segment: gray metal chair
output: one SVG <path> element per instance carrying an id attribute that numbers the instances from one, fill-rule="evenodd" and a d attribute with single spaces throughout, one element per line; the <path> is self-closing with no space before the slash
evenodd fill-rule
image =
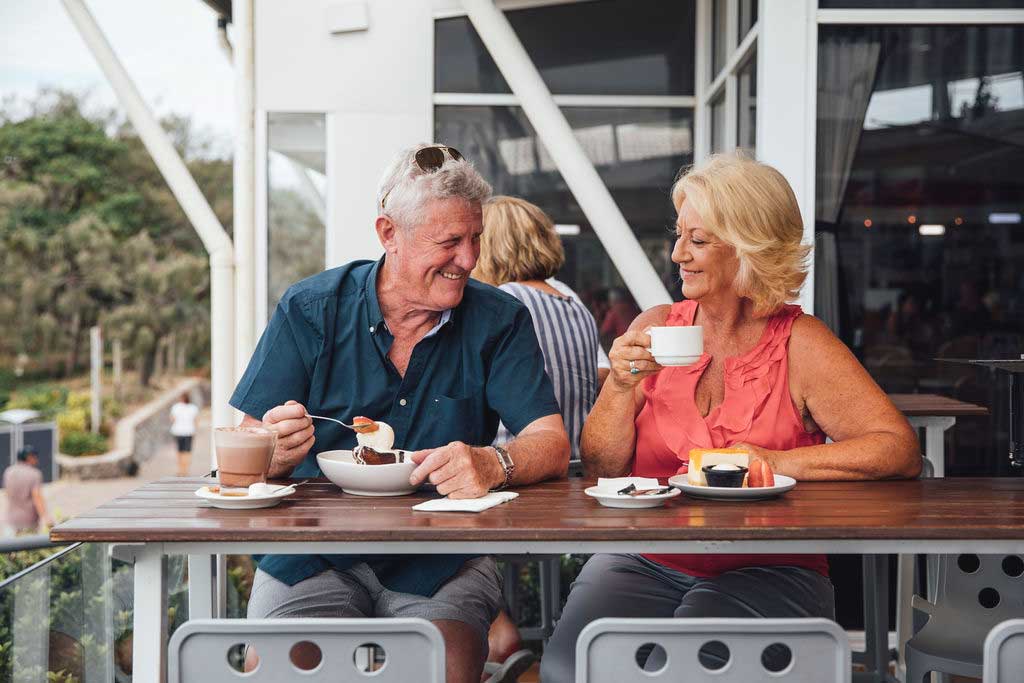
<path id="1" fill-rule="evenodd" d="M 848 637 L 836 623 L 825 619 L 611 619 L 597 619 L 582 630 L 577 642 L 576 683 L 651 683 L 655 681 L 685 681 L 689 683 L 847 683 L 851 680 L 851 659 Z"/>
<path id="2" fill-rule="evenodd" d="M 963 555 L 940 555 L 938 563 L 936 600 L 934 604 L 915 595 L 912 603 L 915 610 L 926 613 L 929 617 L 923 628 L 909 640 L 906 646 L 907 683 L 921 683 L 927 673 L 934 671 L 978 678 L 982 676 L 984 644 L 991 629 L 1004 620 L 1024 617 L 1024 559 L 1018 555 Z"/>
<path id="3" fill-rule="evenodd" d="M 375 683 L 445 683 L 444 643 L 440 631 L 428 621 L 419 619 L 312 619 L 273 619 L 191 620 L 176 630 L 169 644 L 169 683 L 239 683 L 243 680 L 253 683 L 285 683 L 292 680 L 313 683 L 366 682 L 371 675 Z M 291 651 L 295 644 L 308 641 L 316 645 L 320 652 L 319 662 L 311 671 L 301 670 L 292 662 Z M 245 646 L 253 646 L 260 659 L 256 670 L 243 674 L 231 664 L 232 650 L 236 659 Z"/>
<path id="4" fill-rule="evenodd" d="M 1024 670 L 1024 619 L 1004 621 L 992 629 L 986 638 L 984 648 L 983 683 L 1014 683 L 1021 680 Z"/>

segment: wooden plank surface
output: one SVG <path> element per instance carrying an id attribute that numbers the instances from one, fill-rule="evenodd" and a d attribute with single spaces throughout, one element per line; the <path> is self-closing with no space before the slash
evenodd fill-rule
<path id="1" fill-rule="evenodd" d="M 605 508 L 582 492 L 592 482 L 580 479 L 548 482 L 518 489 L 521 497 L 481 513 L 434 513 L 413 511 L 411 506 L 432 496 L 426 493 L 390 498 L 370 498 L 346 494 L 326 480 L 314 480 L 273 508 L 257 510 L 223 510 L 214 508 L 192 494 L 205 480 L 194 478 L 155 481 L 52 529 L 51 538 L 56 541 L 123 542 L 165 541 L 306 541 L 347 542 L 400 541 L 404 542 L 459 541 L 788 540 L 845 539 L 1024 539 L 1024 478 L 959 478 L 874 482 L 803 482 L 786 495 L 773 500 L 742 502 L 702 501 L 680 495 L 660 508 L 636 510 Z"/>
<path id="2" fill-rule="evenodd" d="M 986 407 L 961 401 L 950 397 L 933 394 L 889 394 L 889 397 L 897 408 L 908 417 L 939 416 L 955 416 L 953 417 L 986 415 L 990 412 Z"/>

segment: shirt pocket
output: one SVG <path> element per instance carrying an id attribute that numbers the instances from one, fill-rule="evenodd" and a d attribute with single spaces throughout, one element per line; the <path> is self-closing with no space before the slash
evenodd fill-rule
<path id="1" fill-rule="evenodd" d="M 487 407 L 483 390 L 456 397 L 438 394 L 431 397 L 427 412 L 428 418 L 433 426 L 432 430 L 440 441 L 439 446 L 454 441 L 460 441 L 477 446 L 490 444 L 496 430 L 496 420 L 489 419 L 489 411 Z"/>

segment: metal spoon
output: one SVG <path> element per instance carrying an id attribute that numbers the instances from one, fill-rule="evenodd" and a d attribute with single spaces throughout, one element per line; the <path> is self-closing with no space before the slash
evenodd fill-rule
<path id="1" fill-rule="evenodd" d="M 300 482 L 287 485 L 283 488 L 278 490 L 277 493 L 280 493 L 288 489 L 294 490 L 297 487 L 308 483 L 312 480 L 307 479 Z"/>
<path id="2" fill-rule="evenodd" d="M 306 417 L 334 422 L 342 426 L 358 432 L 357 428 L 353 425 L 350 425 L 340 421 L 333 418 L 323 416 L 313 415 L 306 412 Z"/>

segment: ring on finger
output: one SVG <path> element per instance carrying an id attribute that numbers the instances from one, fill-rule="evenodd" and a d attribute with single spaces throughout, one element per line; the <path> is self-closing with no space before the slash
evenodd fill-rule
<path id="1" fill-rule="evenodd" d="M 637 367 L 634 360 L 629 360 L 629 370 L 631 375 L 636 375 L 641 371 Z"/>

